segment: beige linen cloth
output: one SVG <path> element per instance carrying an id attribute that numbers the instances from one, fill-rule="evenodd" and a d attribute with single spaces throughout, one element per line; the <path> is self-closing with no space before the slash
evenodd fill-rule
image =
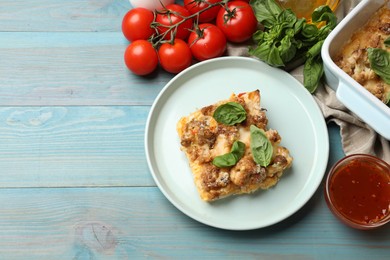
<path id="1" fill-rule="evenodd" d="M 390 164 L 390 142 L 383 137 L 379 135 L 369 126 L 360 120 L 357 116 L 352 113 L 337 99 L 334 90 L 325 84 L 321 84 L 313 95 L 323 114 L 327 122 L 333 122 L 340 126 L 340 132 L 343 150 L 346 155 L 361 153 L 370 154 L 381 158 Z M 341 0 L 340 4 L 336 11 L 337 16 L 339 21 L 355 7 L 361 0 Z M 227 51 L 227 55 L 234 56 L 249 56 L 247 46 L 243 46 L 230 44 Z M 303 82 L 303 73 L 302 75 L 303 65 L 290 72 L 298 81 Z"/>

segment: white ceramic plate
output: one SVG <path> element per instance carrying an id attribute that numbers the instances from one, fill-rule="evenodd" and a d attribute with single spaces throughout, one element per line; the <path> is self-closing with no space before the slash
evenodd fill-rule
<path id="1" fill-rule="evenodd" d="M 265 227 L 283 220 L 297 211 L 310 199 L 319 186 L 326 169 L 329 152 L 328 132 L 323 116 L 311 95 L 294 77 L 279 69 L 273 68 L 255 59 L 242 57 L 223 57 L 198 63 L 175 76 L 160 92 L 153 105 L 147 120 L 145 138 L 146 156 L 151 173 L 157 185 L 170 202 L 189 217 L 208 225 L 219 228 L 233 230 L 247 230 Z M 289 149 L 294 159 L 292 168 L 286 171 L 278 184 L 271 189 L 248 195 L 235 196 L 210 203 L 202 201 L 198 195 L 186 157 L 180 149 L 180 143 L 176 130 L 176 124 L 178 120 L 199 108 L 227 98 L 233 93 L 248 92 L 259 88 L 261 95 L 261 107 L 266 108 L 270 128 L 277 129 L 282 138 L 282 145 Z"/>

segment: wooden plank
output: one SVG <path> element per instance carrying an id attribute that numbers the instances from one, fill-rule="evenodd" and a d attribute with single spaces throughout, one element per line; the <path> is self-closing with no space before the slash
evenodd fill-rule
<path id="1" fill-rule="evenodd" d="M 64 1 L 42 0 L 2 0 L 0 7 L 0 31 L 9 32 L 117 32 L 121 31 L 121 22 L 126 12 L 132 8 L 128 0 L 70 0 Z M 183 0 L 174 1 L 179 4 L 183 4 Z"/>
<path id="2" fill-rule="evenodd" d="M 50 187 L 91 186 L 147 186 L 154 185 L 145 160 L 144 139 L 145 120 L 150 107 L 130 107 L 126 106 L 108 107 L 101 106 L 93 107 L 58 107 L 0 107 L 0 187 Z"/>
<path id="3" fill-rule="evenodd" d="M 140 77 L 129 72 L 124 63 L 123 57 L 125 49 L 128 43 L 120 32 L 96 33 L 5 33 L 0 33 L 0 95 L 0 106 L 48 106 L 55 105 L 59 106 L 76 105 L 150 105 L 161 89 L 173 76 L 161 70 L 147 77 Z"/>
<path id="4" fill-rule="evenodd" d="M 337 221 L 326 207 L 321 192 L 317 192 L 316 196 L 296 214 L 281 223 L 263 229 L 243 232 L 235 232 L 210 228 L 187 217 L 171 205 L 156 187 L 143 188 L 134 188 L 32 189 L 0 189 L 0 250 L 2 259 L 23 259 L 28 255 L 30 259 L 135 259 L 148 257 L 155 258 L 181 259 L 189 257 L 195 259 L 202 257 L 260 259 L 326 259 L 336 257 L 336 259 L 387 259 L 390 247 L 389 226 L 370 232 L 360 232 L 349 228 Z"/>
<path id="5" fill-rule="evenodd" d="M 68 107 L 54 106 L 52 107 L 0 107 L 0 187 L 72 187 L 95 186 L 150 186 L 154 184 L 146 163 L 144 147 L 144 134 L 146 119 L 150 106 L 120 106 L 108 107 L 104 106 L 82 107 L 72 106 Z M 330 129 L 331 154 L 329 166 L 342 156 L 337 126 L 331 124 Z"/>
<path id="6" fill-rule="evenodd" d="M 2 0 L 0 7 L 0 31 L 13 31 L 17 32 L 34 31 L 38 32 L 45 31 L 103 31 L 120 31 L 122 18 L 127 11 L 131 8 L 129 1 L 125 0 L 69 0 L 63 1 L 41 0 Z"/>

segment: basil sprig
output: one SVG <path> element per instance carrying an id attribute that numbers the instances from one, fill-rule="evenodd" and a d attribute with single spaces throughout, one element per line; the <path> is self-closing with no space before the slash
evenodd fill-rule
<path id="1" fill-rule="evenodd" d="M 305 18 L 297 18 L 296 14 L 290 9 L 283 9 L 277 4 L 275 0 L 251 0 L 250 3 L 255 13 L 257 19 L 265 28 L 257 31 L 252 37 L 257 44 L 256 48 L 250 48 L 249 53 L 272 66 L 277 67 L 282 67 L 287 70 L 292 69 L 297 65 L 305 64 L 303 69 L 304 81 L 304 86 L 312 93 L 316 90 L 323 75 L 323 65 L 321 55 L 321 48 L 324 41 L 330 32 L 337 24 L 337 18 L 328 6 L 321 6 L 315 9 L 312 15 L 312 23 L 307 23 Z M 316 24 L 321 24 L 326 23 L 322 27 L 318 28 Z"/>
<path id="2" fill-rule="evenodd" d="M 377 48 L 368 48 L 367 53 L 368 51 L 368 56 L 370 64 L 371 69 L 388 84 L 390 84 L 390 52 L 387 51 L 383 49 Z"/>
<path id="3" fill-rule="evenodd" d="M 267 137 L 264 131 L 260 129 L 253 125 L 251 125 L 250 128 L 250 135 L 251 137 L 250 146 L 254 160 L 256 163 L 264 167 L 267 167 L 270 163 L 272 158 L 273 152 L 273 147 L 271 143 Z"/>
<path id="4" fill-rule="evenodd" d="M 380 48 L 368 48 L 367 50 L 369 62 L 370 62 L 370 68 L 384 81 L 388 84 L 390 84 L 390 52 Z M 390 94 L 389 92 L 385 98 L 384 103 L 389 105 L 390 107 Z M 389 37 L 383 41 L 386 47 L 390 47 L 390 37 Z"/>
<path id="5" fill-rule="evenodd" d="M 240 141 L 235 141 L 233 144 L 230 152 L 223 155 L 218 156 L 213 159 L 212 163 L 216 166 L 220 168 L 229 167 L 233 166 L 242 158 L 245 153 L 245 147 L 246 147 L 244 143 Z"/>
<path id="6" fill-rule="evenodd" d="M 227 125 L 233 125 L 239 123 L 240 123 L 246 119 L 246 111 L 243 107 L 243 106 L 236 102 L 229 102 L 219 106 L 215 111 L 213 115 L 214 119 L 218 122 Z"/>

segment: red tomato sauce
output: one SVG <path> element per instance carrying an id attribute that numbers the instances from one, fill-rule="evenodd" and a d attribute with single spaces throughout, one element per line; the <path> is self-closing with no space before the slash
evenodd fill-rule
<path id="1" fill-rule="evenodd" d="M 331 197 L 335 207 L 347 218 L 354 222 L 363 224 L 376 223 L 388 215 L 390 210 L 390 174 L 377 166 L 373 165 L 368 162 L 353 161 L 352 163 L 341 168 L 338 171 L 332 178 L 330 188 Z"/>

